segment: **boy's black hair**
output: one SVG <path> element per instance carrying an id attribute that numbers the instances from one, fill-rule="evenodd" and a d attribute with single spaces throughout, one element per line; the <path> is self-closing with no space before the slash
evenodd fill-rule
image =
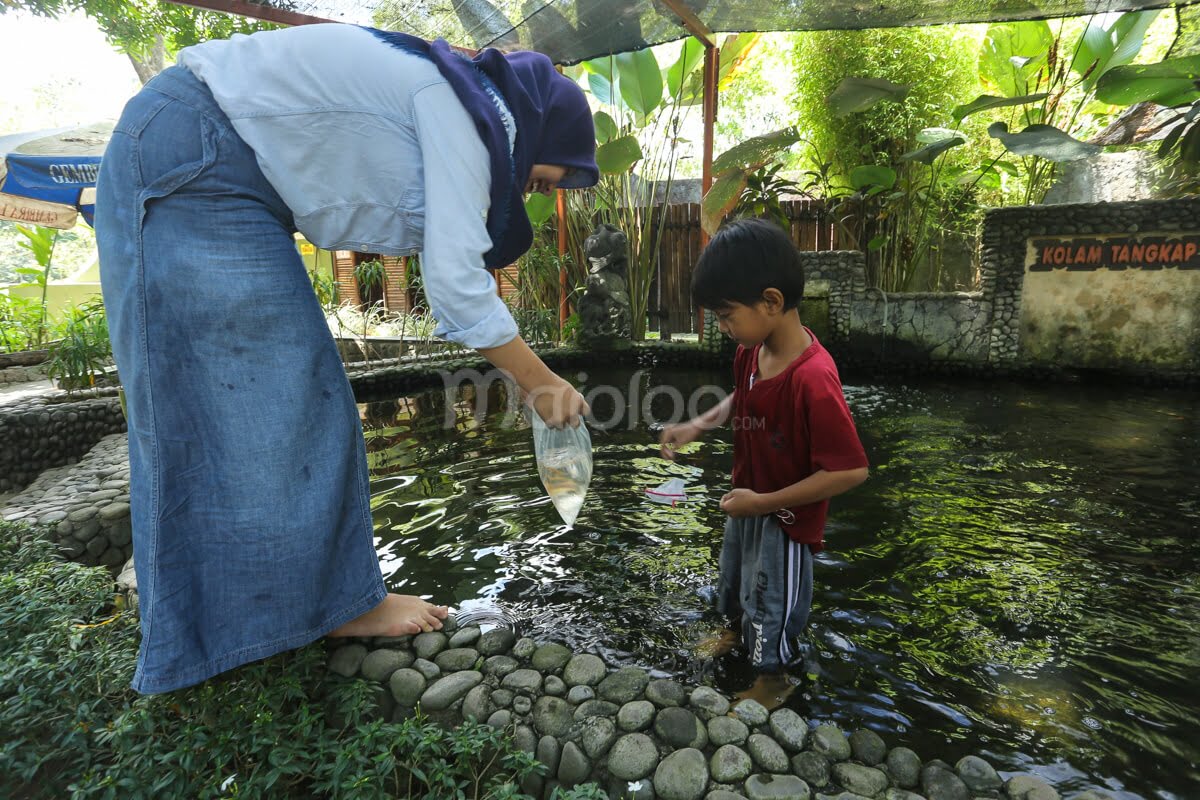
<path id="1" fill-rule="evenodd" d="M 786 233 L 775 224 L 763 219 L 741 219 L 725 225 L 715 234 L 701 254 L 692 277 L 691 290 L 694 303 L 709 309 L 728 308 L 733 302 L 748 306 L 759 302 L 765 289 L 774 288 L 782 292 L 785 311 L 797 307 L 804 294 L 804 274 L 799 251 Z"/>

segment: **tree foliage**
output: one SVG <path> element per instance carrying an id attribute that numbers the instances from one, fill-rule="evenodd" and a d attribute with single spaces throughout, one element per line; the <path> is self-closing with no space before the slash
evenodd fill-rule
<path id="1" fill-rule="evenodd" d="M 941 27 L 811 32 L 797 36 L 793 52 L 797 81 L 791 101 L 815 151 L 831 160 L 835 175 L 845 179 L 854 166 L 874 163 L 891 163 L 912 149 L 920 130 L 944 124 L 946 109 L 956 106 L 962 98 L 978 95 L 975 57 L 978 48 L 970 32 L 956 26 Z M 827 100 L 845 78 L 881 79 L 910 88 L 904 103 L 881 103 L 861 113 L 842 115 Z"/>
<path id="2" fill-rule="evenodd" d="M 279 26 L 242 17 L 154 0 L 3 0 L 0 4 L 0 15 L 13 11 L 23 10 L 39 16 L 55 18 L 63 14 L 82 12 L 97 22 L 110 44 L 128 56 L 143 83 L 163 68 L 166 60 L 186 46 L 213 39 L 227 38 L 237 33 L 249 33 Z"/>

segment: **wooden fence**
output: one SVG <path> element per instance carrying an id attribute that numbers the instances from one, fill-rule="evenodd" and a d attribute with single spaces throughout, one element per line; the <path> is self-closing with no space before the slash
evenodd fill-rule
<path id="1" fill-rule="evenodd" d="M 651 331 L 661 327 L 654 312 L 665 308 L 669 328 L 672 333 L 696 332 L 697 320 L 690 296 L 691 275 L 702 248 L 699 204 L 675 204 L 666 208 L 656 276 L 651 285 L 648 305 Z M 781 207 L 789 222 L 789 234 L 801 251 L 825 251 L 837 249 L 837 238 L 833 224 L 826 218 L 822 201 L 813 199 L 783 201 Z"/>

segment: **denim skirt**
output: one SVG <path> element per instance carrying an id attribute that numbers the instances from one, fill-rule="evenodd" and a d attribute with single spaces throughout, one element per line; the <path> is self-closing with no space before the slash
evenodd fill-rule
<path id="1" fill-rule="evenodd" d="M 134 557 L 139 593 L 142 636 L 133 689 L 153 694 L 192 685 L 231 668 L 311 642 L 381 603 L 386 593 L 373 541 L 365 450 L 357 408 L 337 350 L 293 239 L 292 214 L 259 170 L 255 157 L 201 82 L 183 67 L 172 67 L 155 77 L 126 106 L 101 163 L 95 219 L 103 290 L 117 370 L 127 395 Z"/>

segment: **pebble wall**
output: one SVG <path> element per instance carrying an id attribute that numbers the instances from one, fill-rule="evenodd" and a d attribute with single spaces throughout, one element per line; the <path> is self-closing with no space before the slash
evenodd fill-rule
<path id="1" fill-rule="evenodd" d="M 753 699 L 736 702 L 714 689 L 656 677 L 637 667 L 610 668 L 598 655 L 573 652 L 558 643 L 538 643 L 504 628 L 458 627 L 451 618 L 443 631 L 338 644 L 330 650 L 329 669 L 339 675 L 375 683 L 378 713 L 399 721 L 419 711 L 442 725 L 453 726 L 469 719 L 511 731 L 518 746 L 546 766 L 546 774 L 528 780 L 521 788 L 535 797 L 550 798 L 556 790 L 594 781 L 612 798 L 683 800 L 1058 800 L 1060 793 L 1035 775 L 1002 775 L 984 759 L 971 755 L 951 764 L 938 759 L 924 760 L 909 747 L 891 747 L 869 728 L 846 732 L 831 724 L 806 719 L 787 707 L 769 711 Z M 1072 800 L 1112 800 L 1105 792 L 1087 791 L 1073 795 Z"/>

